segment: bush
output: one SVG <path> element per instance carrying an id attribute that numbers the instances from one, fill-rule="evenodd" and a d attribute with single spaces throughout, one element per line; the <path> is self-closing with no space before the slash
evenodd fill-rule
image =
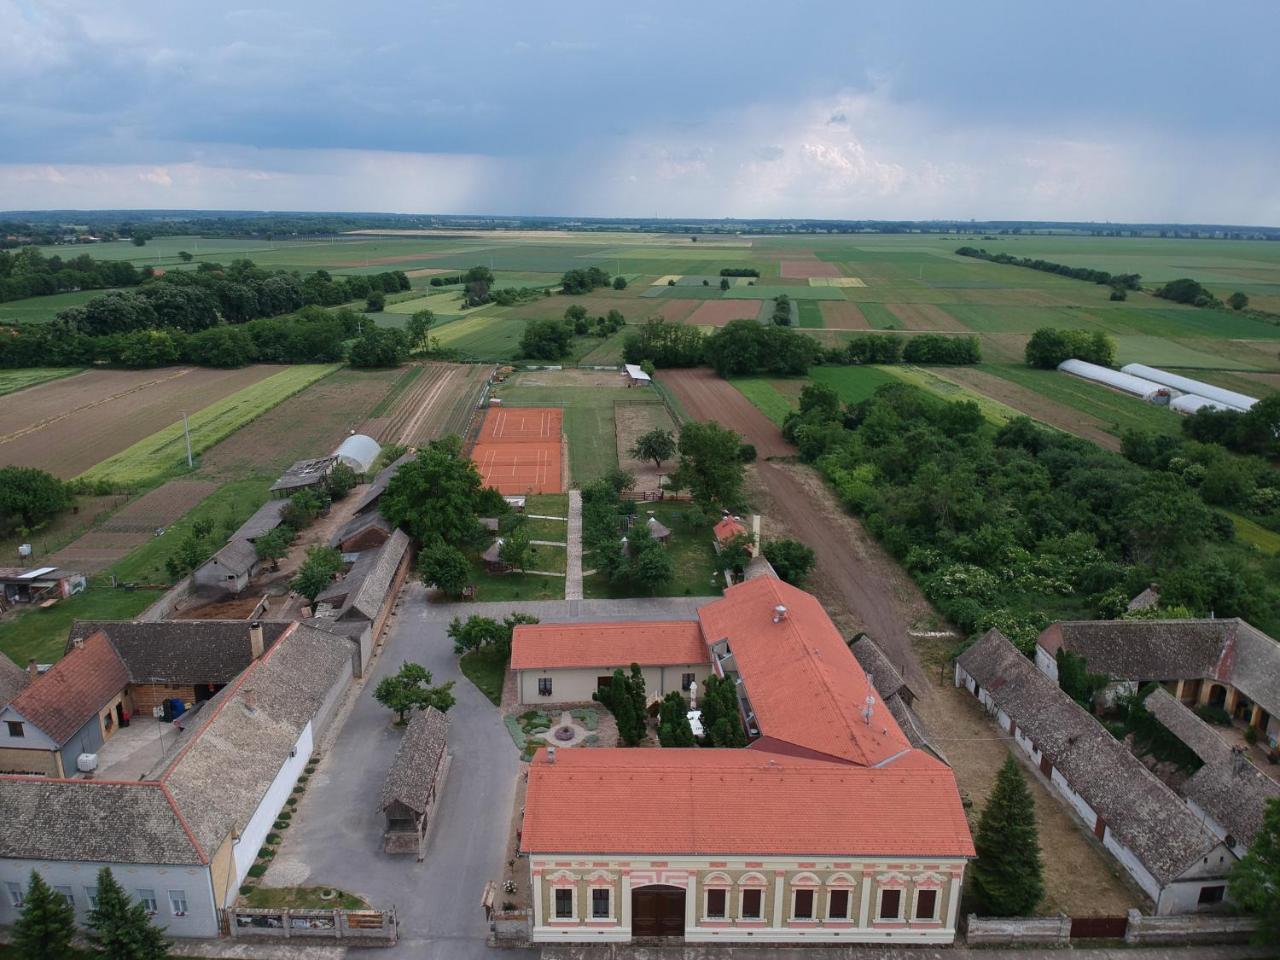
<path id="1" fill-rule="evenodd" d="M 278 844 L 281 840 L 280 834 L 274 833 L 269 833 L 265 839 L 265 843 L 272 845 Z"/>
<path id="2" fill-rule="evenodd" d="M 278 821 L 288 821 L 292 818 L 292 813 L 288 811 L 281 811 L 277 816 Z"/>
<path id="3" fill-rule="evenodd" d="M 744 463 L 751 463 L 756 461 L 758 455 L 756 447 L 752 444 L 743 442 L 739 448 L 739 459 Z"/>
<path id="4" fill-rule="evenodd" d="M 239 894 L 242 896 L 248 896 L 254 889 L 253 885 L 248 884 L 244 884 L 239 887 Z"/>
<path id="5" fill-rule="evenodd" d="M 267 864 L 256 863 L 247 870 L 248 876 L 256 879 L 262 877 L 267 870 Z"/>
<path id="6" fill-rule="evenodd" d="M 268 846 L 263 846 L 258 853 L 258 859 L 270 859 L 274 857 L 275 853 L 274 849 Z"/>

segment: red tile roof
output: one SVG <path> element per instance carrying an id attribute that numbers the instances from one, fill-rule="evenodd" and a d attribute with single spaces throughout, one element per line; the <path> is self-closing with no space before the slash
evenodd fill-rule
<path id="1" fill-rule="evenodd" d="M 639 621 L 627 622 L 520 625 L 513 631 L 511 669 L 613 667 L 626 666 L 632 663 L 643 665 L 679 665 L 707 663 L 709 656 L 698 621 Z"/>
<path id="2" fill-rule="evenodd" d="M 815 597 L 773 577 L 761 577 L 727 588 L 724 597 L 699 609 L 704 636 L 710 645 L 727 638 L 734 668 L 741 677 L 762 736 L 854 763 L 872 767 L 909 749 L 911 745 L 869 683 L 845 641 Z M 868 696 L 874 696 L 869 722 L 863 716 Z M 774 623 L 775 607 L 786 606 L 786 616 Z"/>
<path id="3" fill-rule="evenodd" d="M 727 516 L 714 526 L 714 534 L 717 540 L 722 543 L 736 536 L 747 532 L 746 528 L 738 521 L 732 517 Z"/>
<path id="4" fill-rule="evenodd" d="M 80 648 L 73 648 L 41 677 L 27 686 L 8 706 L 61 746 L 130 682 L 125 666 L 103 632 L 97 631 L 86 638 Z"/>
<path id="5" fill-rule="evenodd" d="M 550 763 L 543 749 L 530 766 L 521 849 L 536 854 L 776 855 L 910 857 L 970 857 L 975 855 L 966 819 L 950 768 L 917 749 L 878 769 L 778 755 L 761 750 L 665 749 L 658 750 L 565 748 Z"/>

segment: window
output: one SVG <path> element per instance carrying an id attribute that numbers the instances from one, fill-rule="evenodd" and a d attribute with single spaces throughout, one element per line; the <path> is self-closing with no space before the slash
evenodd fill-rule
<path id="1" fill-rule="evenodd" d="M 188 906 L 185 891 L 181 890 L 170 890 L 168 893 L 172 915 L 176 917 L 181 917 L 187 914 Z"/>
<path id="2" fill-rule="evenodd" d="M 829 891 L 828 908 L 828 918 L 842 920 L 849 919 L 850 893 L 848 889 L 835 889 Z"/>
<path id="3" fill-rule="evenodd" d="M 158 912 L 158 904 L 154 889 L 138 889 L 136 892 L 139 900 L 144 906 L 149 914 L 154 915 Z"/>
<path id="4" fill-rule="evenodd" d="M 727 891 L 723 889 L 707 889 L 706 894 L 706 905 L 705 916 L 710 919 L 724 919 L 727 914 Z"/>
<path id="5" fill-rule="evenodd" d="M 681 687 L 682 691 L 687 692 L 691 689 L 696 677 L 695 673 L 682 673 Z"/>
<path id="6" fill-rule="evenodd" d="M 98 897 L 97 886 L 92 887 L 85 887 L 86 895 L 91 909 L 96 909 L 98 904 Z"/>
<path id="7" fill-rule="evenodd" d="M 1217 904 L 1223 902 L 1225 894 L 1225 886 L 1218 885 L 1202 887 L 1199 893 L 1198 904 L 1203 905 Z"/>
<path id="8" fill-rule="evenodd" d="M 104 729 L 109 733 L 112 729 L 114 724 L 114 720 L 112 715 L 109 711 L 103 715 L 103 719 Z"/>
<path id="9" fill-rule="evenodd" d="M 74 907 L 75 905 L 74 895 L 70 886 L 55 886 L 54 888 L 55 892 L 63 896 L 68 905 Z"/>
<path id="10" fill-rule="evenodd" d="M 742 893 L 740 914 L 743 919 L 760 919 L 762 915 L 762 889 L 744 889 Z"/>
<path id="11" fill-rule="evenodd" d="M 609 689 L 612 683 L 612 675 L 597 676 L 597 691 L 603 691 Z"/>
<path id="12" fill-rule="evenodd" d="M 546 697 L 552 695 L 552 678 L 548 677 L 538 678 L 538 695 Z"/>
<path id="13" fill-rule="evenodd" d="M 572 888 L 557 888 L 554 892 L 554 915 L 556 919 L 573 919 L 573 898 L 574 892 Z"/>
<path id="14" fill-rule="evenodd" d="M 901 918 L 902 891 L 898 889 L 885 889 L 880 891 L 880 907 L 878 913 L 878 919 L 885 920 L 896 920 Z"/>
<path id="15" fill-rule="evenodd" d="M 916 904 L 914 914 L 915 920 L 937 920 L 938 891 L 933 889 L 921 889 L 916 892 Z"/>
<path id="16" fill-rule="evenodd" d="M 19 883 L 11 881 L 7 883 L 7 888 L 12 906 L 16 908 L 22 908 L 24 903 L 24 894 L 23 887 Z"/>
<path id="17" fill-rule="evenodd" d="M 793 902 L 792 919 L 809 920 L 814 918 L 814 891 L 810 889 L 796 889 L 793 894 Z"/>
<path id="18" fill-rule="evenodd" d="M 9 736 L 13 738 L 22 738 L 25 736 L 24 725 L 22 721 L 7 721 L 7 731 Z"/>
<path id="19" fill-rule="evenodd" d="M 591 915 L 593 919 L 609 919 L 611 915 L 610 908 L 611 892 L 609 888 L 592 888 L 591 893 Z"/>

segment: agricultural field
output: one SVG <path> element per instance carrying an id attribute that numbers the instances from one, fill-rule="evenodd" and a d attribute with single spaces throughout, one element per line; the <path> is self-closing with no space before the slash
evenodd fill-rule
<path id="1" fill-rule="evenodd" d="M 82 305 L 94 297 L 104 294 L 108 290 L 84 290 L 22 299 L 0 303 L 0 323 L 5 324 L 34 323 L 47 323 L 53 321 L 58 313 L 71 307 Z"/>
<path id="2" fill-rule="evenodd" d="M 431 440 L 451 434 L 465 435 L 487 381 L 493 370 L 492 365 L 427 363 L 413 365 L 404 369 L 389 392 L 372 410 L 369 418 L 359 429 L 384 444 L 398 443 L 410 446 L 420 446 Z"/>
<path id="3" fill-rule="evenodd" d="M 0 395 L 4 395 L 49 381 L 58 379 L 80 373 L 83 368 L 74 367 L 66 368 L 54 368 L 36 368 L 5 370 L 0 370 Z M 9 402 L 19 402 L 15 399 Z"/>

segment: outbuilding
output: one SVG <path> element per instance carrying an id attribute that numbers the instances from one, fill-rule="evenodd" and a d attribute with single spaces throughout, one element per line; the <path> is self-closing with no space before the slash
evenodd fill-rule
<path id="1" fill-rule="evenodd" d="M 382 794 L 382 810 L 386 819 L 386 829 L 384 833 L 384 852 L 393 854 L 414 853 L 420 862 L 424 856 L 426 839 L 449 766 L 447 743 L 449 722 L 445 714 L 432 707 L 414 714 L 405 732 L 385 781 Z"/>

